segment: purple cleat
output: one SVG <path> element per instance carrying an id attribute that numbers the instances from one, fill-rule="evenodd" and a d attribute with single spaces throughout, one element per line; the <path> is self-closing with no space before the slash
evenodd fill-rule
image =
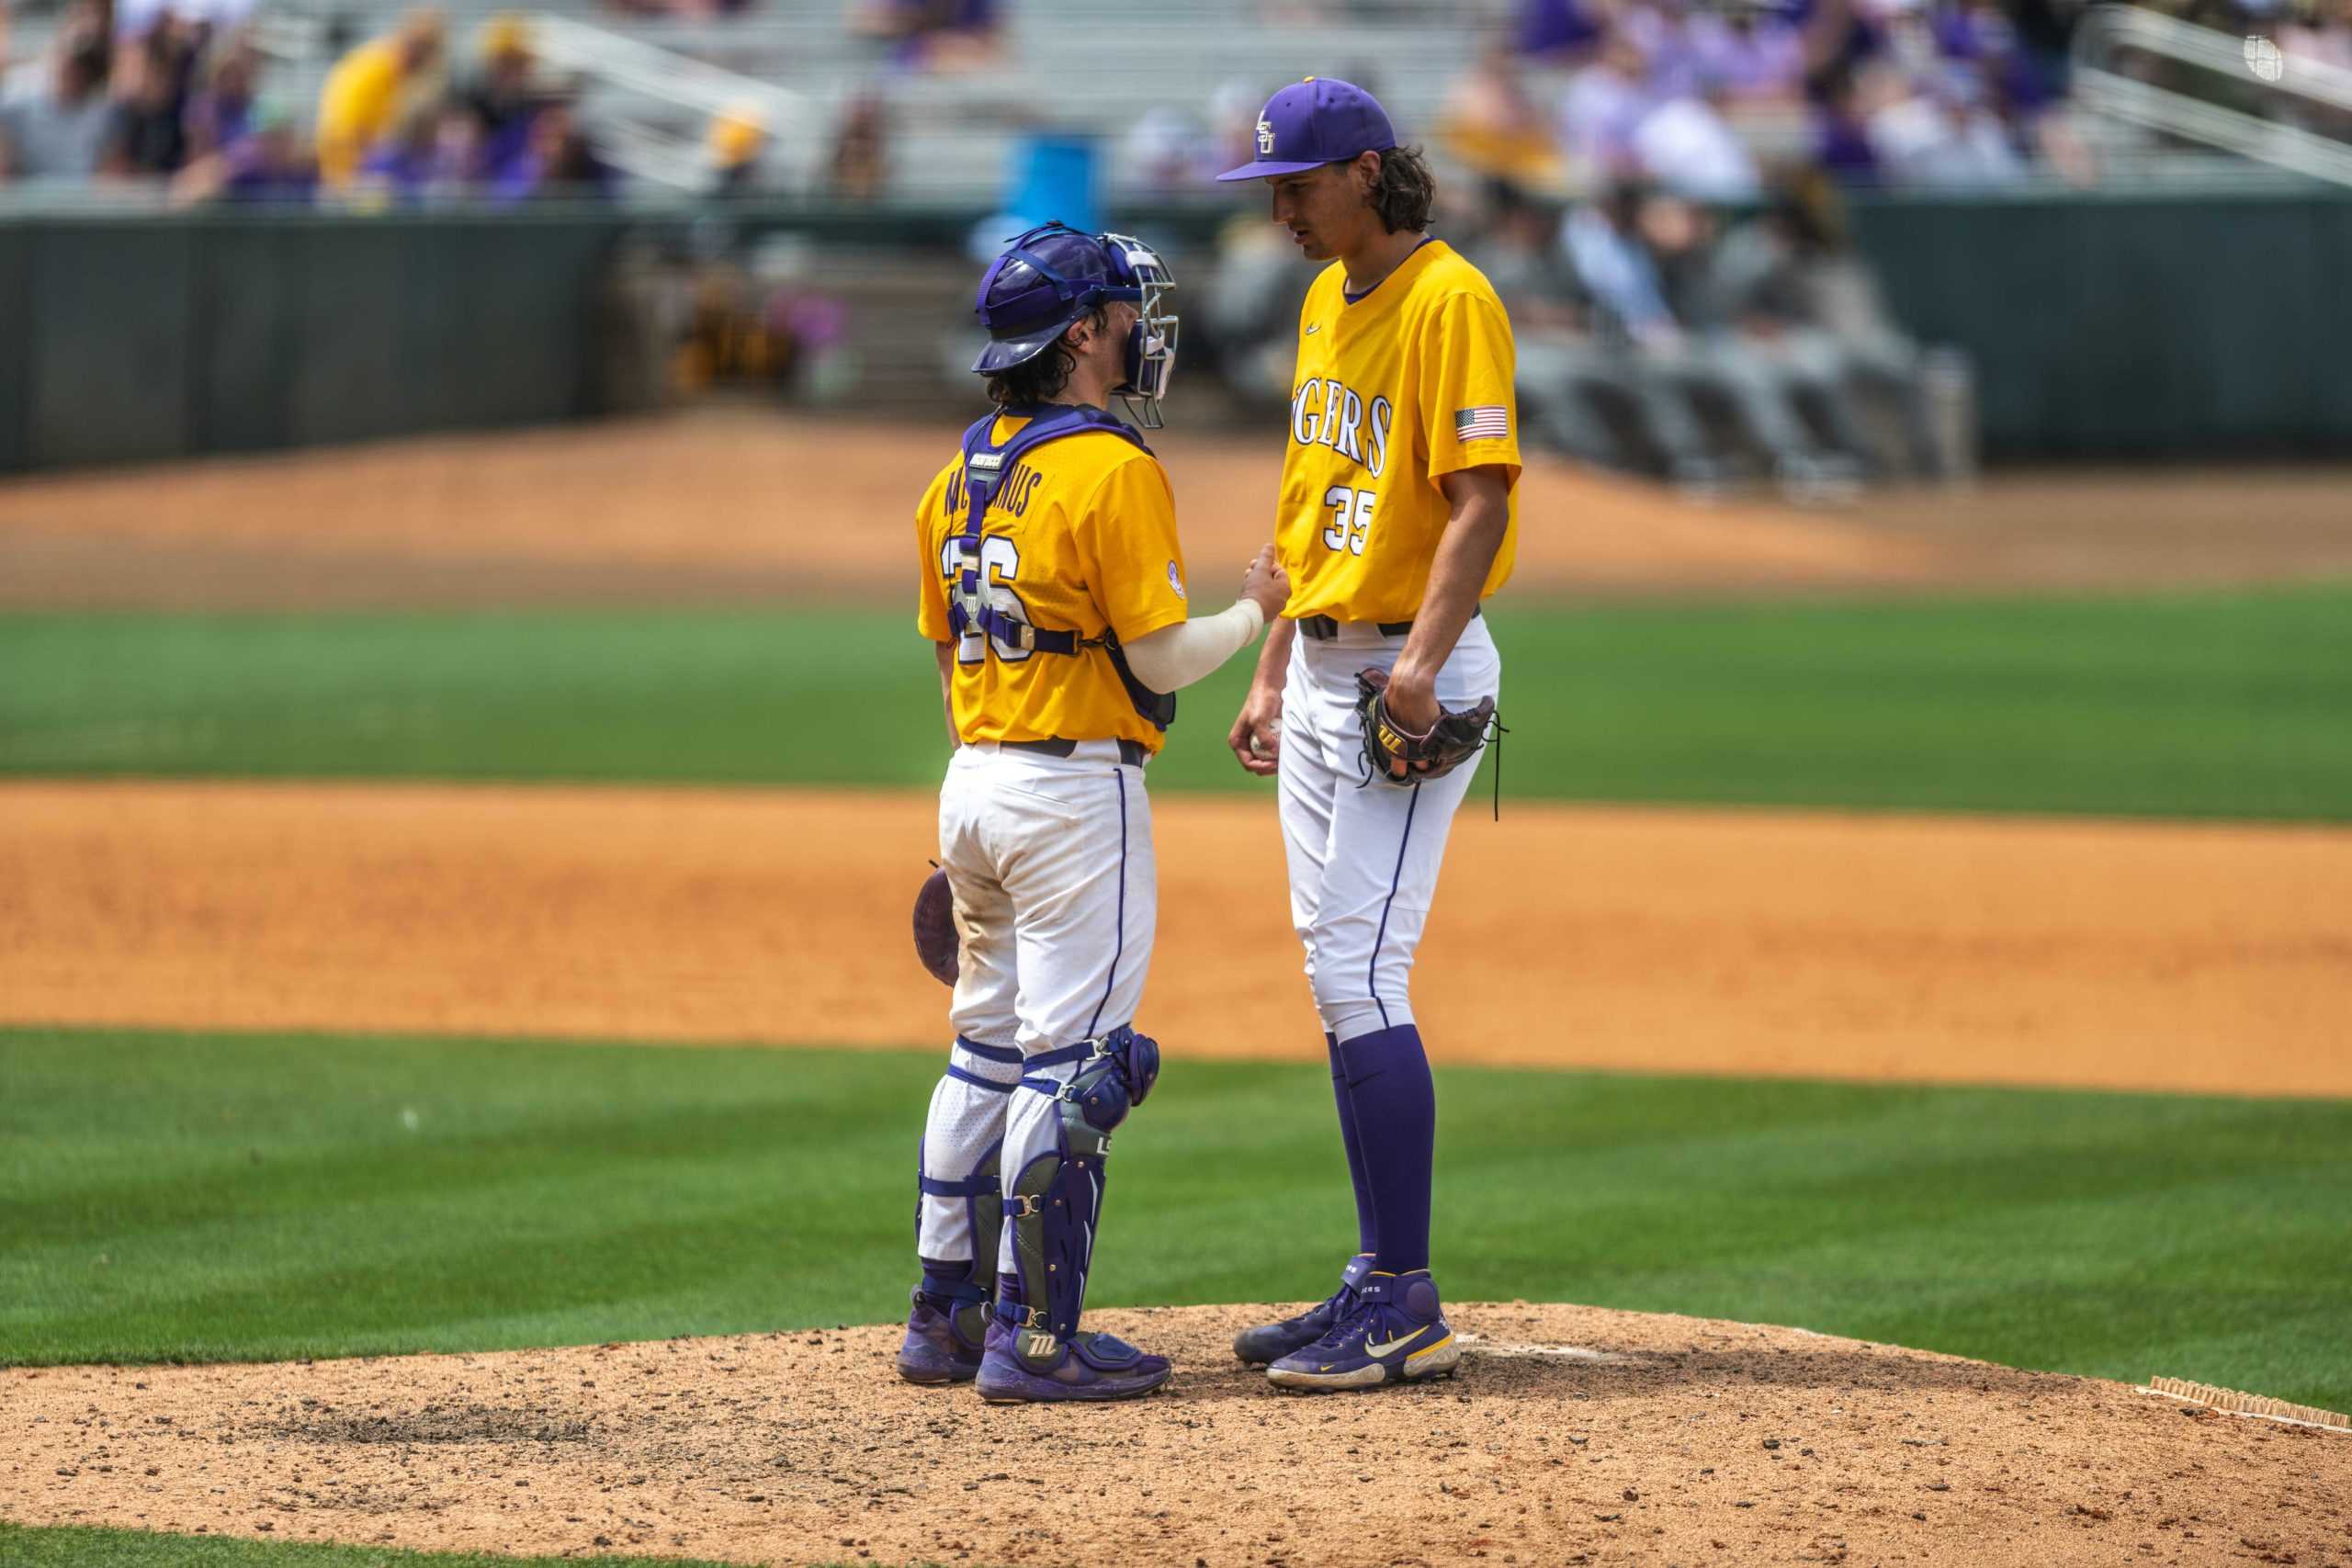
<path id="1" fill-rule="evenodd" d="M 1173 1370 L 1169 1359 L 1143 1352 L 1108 1334 L 1082 1332 L 1060 1341 L 1043 1329 L 1017 1329 L 1000 1320 L 990 1321 L 976 1385 L 984 1401 L 993 1404 L 1114 1401 L 1148 1394 L 1166 1383 Z"/>
<path id="2" fill-rule="evenodd" d="M 1265 1365 L 1313 1343 L 1355 1313 L 1357 1289 L 1373 1269 L 1373 1254 L 1358 1254 L 1346 1267 L 1338 1292 L 1304 1314 L 1272 1324 L 1243 1329 L 1233 1341 L 1234 1354 L 1247 1365 Z"/>
<path id="3" fill-rule="evenodd" d="M 1315 1342 L 1273 1362 L 1268 1369 L 1269 1381 L 1282 1388 L 1307 1391 L 1351 1389 L 1452 1374 L 1461 1361 L 1461 1346 L 1442 1315 L 1438 1292 L 1426 1269 L 1404 1275 L 1370 1271 L 1357 1291 L 1357 1309 Z"/>
<path id="4" fill-rule="evenodd" d="M 991 1314 L 986 1302 L 961 1303 L 937 1302 L 918 1289 L 913 1295 L 905 1337 L 896 1360 L 899 1372 L 905 1381 L 924 1386 L 971 1382 L 980 1370 L 984 1346 L 979 1333 Z"/>

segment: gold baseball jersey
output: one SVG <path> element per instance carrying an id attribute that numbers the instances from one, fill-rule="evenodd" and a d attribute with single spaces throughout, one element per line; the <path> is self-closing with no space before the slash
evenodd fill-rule
<path id="1" fill-rule="evenodd" d="M 1277 523 L 1277 549 L 1293 583 L 1286 616 L 1324 615 L 1354 621 L 1402 622 L 1417 616 L 1451 508 L 1437 481 L 1447 473 L 1494 463 L 1507 468 L 1510 523 L 1480 596 L 1491 594 L 1510 578 L 1515 558 L 1519 453 L 1514 391 L 1515 353 L 1508 315 L 1486 277 L 1444 243 L 1430 239 L 1363 297 L 1347 298 L 1344 265 L 1334 263 L 1314 282 L 1303 307 Z"/>
<path id="2" fill-rule="evenodd" d="M 1188 608 L 1170 483 L 1158 458 L 1114 433 L 1089 430 L 1035 445 L 1005 473 L 984 515 L 977 561 L 979 593 L 997 613 L 1035 627 L 1073 632 L 1084 642 L 1114 630 L 1124 644 L 1187 617 Z M 959 541 L 968 521 L 961 453 L 933 479 L 915 513 L 921 582 L 917 625 L 925 638 L 957 645 L 950 697 L 956 731 L 962 741 L 1133 739 L 1157 752 L 1164 732 L 1137 712 L 1104 647 L 1083 645 L 1071 654 L 1017 647 L 975 625 L 958 634 L 949 608 L 967 554 Z M 1000 447 L 1028 423 L 1026 417 L 999 416 L 988 439 Z"/>

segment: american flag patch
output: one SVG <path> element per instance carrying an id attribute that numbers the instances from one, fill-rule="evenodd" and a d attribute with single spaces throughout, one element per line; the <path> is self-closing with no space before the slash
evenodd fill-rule
<path id="1" fill-rule="evenodd" d="M 1509 422 L 1506 407 L 1499 405 L 1488 405 L 1457 411 L 1454 416 L 1456 440 L 1461 441 L 1508 438 Z"/>

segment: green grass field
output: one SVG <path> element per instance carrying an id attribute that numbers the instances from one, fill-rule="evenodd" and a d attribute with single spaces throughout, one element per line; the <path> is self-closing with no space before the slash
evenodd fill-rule
<path id="1" fill-rule="evenodd" d="M 2352 820 L 2352 585 L 2137 598 L 1712 606 L 1498 604 L 1492 620 L 1507 658 L 1505 791 L 1516 797 Z M 458 615 L 34 615 L 0 618 L 0 774 L 424 777 L 927 786 L 940 769 L 935 676 L 901 614 L 797 608 L 786 611 L 566 612 Z M 1154 784 L 1177 788 L 1253 788 L 1221 745 L 1245 674 L 1237 665 L 1190 694 Z"/>
<path id="2" fill-rule="evenodd" d="M 911 1153 L 936 1055 L 14 1031 L 0 1043 L 0 1361 L 264 1359 L 577 1343 L 888 1320 L 911 1281 Z M 2340 1331 L 2352 1278 L 2342 1218 L 2352 1210 L 2352 1104 L 1453 1070 L 1442 1072 L 1438 1268 L 1455 1299 L 1529 1297 L 1780 1323 L 2047 1369 L 2135 1379 L 2165 1371 L 2339 1408 L 2352 1394 Z M 1351 1210 L 1322 1069 L 1178 1060 L 1121 1144 L 1091 1299 L 1103 1305 L 1320 1296 L 1352 1242 Z"/>
<path id="3" fill-rule="evenodd" d="M 241 1539 L 77 1528 L 34 1529 L 0 1522 L 0 1568 L 565 1568 L 581 1558 L 516 1557 L 474 1553 L 418 1553 L 375 1547 L 267 1542 Z M 631 1568 L 722 1568 L 721 1564 L 681 1558 L 629 1558 Z"/>

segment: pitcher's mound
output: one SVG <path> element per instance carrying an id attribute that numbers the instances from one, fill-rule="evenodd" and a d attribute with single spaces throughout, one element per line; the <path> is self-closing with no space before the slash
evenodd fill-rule
<path id="1" fill-rule="evenodd" d="M 918 1390 L 891 1375 L 898 1330 L 884 1326 L 503 1354 L 177 1369 L 64 1368 L 0 1373 L 1 1512 L 17 1520 L 521 1552 L 662 1552 L 752 1562 L 1210 1565 L 1824 1562 L 2007 1564 L 2139 1561 L 2334 1562 L 2352 1556 L 2352 1438 L 2199 1411 L 2112 1382 L 2042 1374 L 1785 1329 L 1561 1305 L 1461 1305 L 1454 1325 L 1476 1338 L 1456 1380 L 1358 1394 L 1283 1395 L 1229 1358 L 1228 1337 L 1264 1309 L 1220 1307 L 1098 1313 L 1092 1321 L 1179 1361 L 1170 1390 L 1133 1404 L 1075 1408 L 987 1407 L 967 1389 Z"/>

